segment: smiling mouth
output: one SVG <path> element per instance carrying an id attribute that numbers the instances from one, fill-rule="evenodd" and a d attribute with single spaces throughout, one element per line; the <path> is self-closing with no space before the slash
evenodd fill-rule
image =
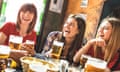
<path id="1" fill-rule="evenodd" d="M 25 19 L 23 18 L 24 21 L 29 21 L 29 19 Z"/>
<path id="2" fill-rule="evenodd" d="M 29 21 L 30 19 L 22 17 L 23 20 L 25 21 Z"/>
<path id="3" fill-rule="evenodd" d="M 70 33 L 70 31 L 65 31 L 65 33 Z"/>
<path id="4" fill-rule="evenodd" d="M 99 37 L 103 38 L 105 36 L 103 35 L 99 35 Z"/>

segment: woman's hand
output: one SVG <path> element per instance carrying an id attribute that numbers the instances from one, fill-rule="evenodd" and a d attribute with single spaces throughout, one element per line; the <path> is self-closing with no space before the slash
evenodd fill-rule
<path id="1" fill-rule="evenodd" d="M 29 44 L 23 43 L 21 47 L 21 50 L 24 50 L 28 52 L 29 56 L 33 56 L 35 54 L 34 45 L 33 44 Z"/>
<path id="2" fill-rule="evenodd" d="M 52 53 L 51 55 L 52 49 L 49 50 L 49 51 L 45 53 L 45 56 L 48 57 L 52 57 Z"/>
<path id="3" fill-rule="evenodd" d="M 94 38 L 96 39 L 92 39 L 89 41 L 87 42 L 91 45 L 94 45 L 100 47 L 105 47 L 106 45 L 105 40 L 104 40 L 100 38 Z"/>
<path id="4" fill-rule="evenodd" d="M 28 54 L 28 52 L 27 51 L 19 50 L 11 50 L 10 55 L 9 57 L 16 61 L 16 62 L 18 65 L 19 67 L 20 65 L 20 58 L 24 56 L 27 56 Z"/>
<path id="5" fill-rule="evenodd" d="M 2 32 L 0 32 L 0 46 L 1 44 L 2 46 L 7 38 L 6 34 L 5 34 Z"/>
<path id="6" fill-rule="evenodd" d="M 96 46 L 102 47 L 103 52 L 104 51 L 104 47 L 106 44 L 104 40 L 99 38 L 94 38 L 96 39 L 92 39 L 90 40 L 81 48 L 79 50 L 75 55 L 73 59 L 74 62 L 77 63 L 80 61 L 80 58 L 82 54 L 86 54 L 88 52 L 89 48 Z"/>
<path id="7" fill-rule="evenodd" d="M 104 72 L 110 72 L 112 71 L 108 68 L 106 68 Z"/>

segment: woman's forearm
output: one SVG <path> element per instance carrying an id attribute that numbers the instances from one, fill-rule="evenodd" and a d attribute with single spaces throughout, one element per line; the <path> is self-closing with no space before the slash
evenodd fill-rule
<path id="1" fill-rule="evenodd" d="M 89 40 L 89 42 L 87 42 L 87 44 L 81 48 L 79 50 L 75 55 L 73 59 L 74 62 L 77 63 L 81 60 L 80 59 L 81 55 L 87 53 L 88 49 L 92 46 L 92 44 Z"/>
<path id="2" fill-rule="evenodd" d="M 3 32 L 0 32 L 0 45 L 4 44 L 5 41 L 7 37 Z"/>

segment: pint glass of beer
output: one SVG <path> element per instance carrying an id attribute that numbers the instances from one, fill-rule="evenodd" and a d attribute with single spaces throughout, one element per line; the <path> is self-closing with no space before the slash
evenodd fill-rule
<path id="1" fill-rule="evenodd" d="M 0 72 L 4 72 L 4 71 L 7 67 L 7 60 L 9 56 L 10 52 L 10 48 L 9 47 L 4 45 L 0 45 Z"/>
<path id="2" fill-rule="evenodd" d="M 85 67 L 84 72 L 104 72 L 105 69 L 107 65 L 107 62 L 103 60 L 97 59 L 93 59 L 95 58 L 88 60 L 86 64 L 85 63 Z"/>
<path id="3" fill-rule="evenodd" d="M 55 41 L 54 40 L 52 47 L 52 53 L 51 54 L 53 58 L 59 59 L 61 53 L 64 43 L 63 42 Z"/>
<path id="4" fill-rule="evenodd" d="M 22 43 L 23 37 L 12 35 L 10 35 L 9 40 L 9 44 L 10 48 L 15 50 L 19 50 Z"/>
<path id="5" fill-rule="evenodd" d="M 82 54 L 80 58 L 80 62 L 81 68 L 84 68 L 85 64 L 89 58 L 92 58 L 90 56 L 83 54 Z"/>
<path id="6" fill-rule="evenodd" d="M 27 42 L 23 43 L 30 48 L 34 49 L 34 41 L 28 40 L 25 41 Z"/>
<path id="7" fill-rule="evenodd" d="M 10 52 L 10 48 L 9 47 L 4 45 L 0 45 L 0 59 L 5 59 L 9 57 Z"/>

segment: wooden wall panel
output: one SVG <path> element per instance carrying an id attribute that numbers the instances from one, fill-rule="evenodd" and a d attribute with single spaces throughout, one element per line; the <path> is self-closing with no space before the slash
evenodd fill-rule
<path id="1" fill-rule="evenodd" d="M 68 4 L 67 10 L 66 13 L 66 17 L 70 14 L 74 14 L 83 13 L 87 15 L 87 19 L 86 22 L 87 24 L 85 36 L 87 39 L 93 38 L 95 35 L 98 24 L 101 14 L 104 2 L 104 0 L 88 0 L 88 4 L 87 8 L 84 8 L 80 7 L 81 1 L 82 0 L 67 0 L 69 1 Z"/>

